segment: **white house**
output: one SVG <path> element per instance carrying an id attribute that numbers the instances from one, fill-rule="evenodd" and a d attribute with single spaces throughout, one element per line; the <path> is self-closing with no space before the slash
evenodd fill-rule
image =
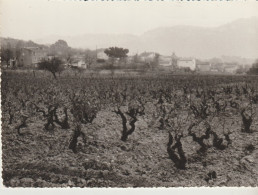
<path id="1" fill-rule="evenodd" d="M 206 62 L 198 61 L 196 63 L 196 68 L 197 70 L 202 72 L 211 71 L 211 66 L 210 62 Z"/>
<path id="2" fill-rule="evenodd" d="M 148 63 L 153 61 L 155 57 L 156 53 L 155 55 L 155 52 L 144 52 L 140 54 L 139 57 L 140 61 Z"/>
<path id="3" fill-rule="evenodd" d="M 104 51 L 99 51 L 97 54 L 97 59 L 104 60 L 108 60 L 109 58 L 107 55 Z"/>
<path id="4" fill-rule="evenodd" d="M 196 60 L 192 58 L 179 58 L 177 61 L 177 66 L 180 68 L 190 68 L 191 70 L 195 70 L 196 68 Z"/>
<path id="5" fill-rule="evenodd" d="M 85 69 L 87 68 L 87 65 L 83 59 L 74 59 L 73 61 L 72 59 L 71 66 Z"/>

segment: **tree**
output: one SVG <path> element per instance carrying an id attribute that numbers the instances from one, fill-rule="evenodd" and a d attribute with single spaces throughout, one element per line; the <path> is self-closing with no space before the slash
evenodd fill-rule
<path id="1" fill-rule="evenodd" d="M 111 58 L 112 63 L 111 65 L 113 66 L 115 58 L 118 58 L 120 61 L 126 58 L 129 51 L 128 49 L 121 48 L 115 47 L 111 47 L 107 49 L 103 52 L 110 58 Z"/>
<path id="2" fill-rule="evenodd" d="M 15 57 L 17 60 L 20 59 L 20 58 L 22 54 L 22 45 L 23 45 L 22 41 L 18 41 L 15 46 L 15 50 L 14 54 L 15 52 Z M 18 64 L 18 66 L 21 66 L 21 64 Z"/>
<path id="3" fill-rule="evenodd" d="M 10 61 L 11 60 L 14 58 L 15 54 L 15 52 L 10 43 L 9 43 L 6 45 L 1 47 L 1 60 L 2 62 L 6 62 L 8 68 L 8 64 L 9 66 L 10 64 L 9 65 Z"/>
<path id="4" fill-rule="evenodd" d="M 115 47 L 111 47 L 109 48 L 104 50 L 104 53 L 110 58 L 111 62 L 109 69 L 110 68 L 112 72 L 112 76 L 114 73 L 114 66 L 113 68 L 115 61 L 116 57 L 117 58 L 121 61 L 122 60 L 126 57 L 127 57 L 127 53 L 130 51 L 127 49 Z"/>
<path id="5" fill-rule="evenodd" d="M 255 61 L 255 64 L 254 62 L 252 66 L 247 73 L 250 74 L 258 75 L 258 59 Z"/>
<path id="6" fill-rule="evenodd" d="M 1 60 L 6 62 L 8 66 L 9 61 L 14 57 L 14 54 L 12 50 L 8 48 L 2 48 L 1 51 Z"/>
<path id="7" fill-rule="evenodd" d="M 58 41 L 51 45 L 49 50 L 49 54 L 56 56 L 58 56 L 62 58 L 68 58 L 71 53 L 71 49 L 68 45 L 66 41 L 62 40 L 58 40 Z"/>
<path id="8" fill-rule="evenodd" d="M 58 47 L 61 47 L 68 48 L 68 45 L 66 41 L 62 40 L 58 40 L 57 43 L 56 41 L 54 45 Z"/>
<path id="9" fill-rule="evenodd" d="M 103 52 L 107 55 L 109 56 L 107 57 L 113 58 L 117 58 L 121 59 L 127 57 L 127 55 L 129 51 L 128 49 L 121 48 L 115 47 L 111 47 L 107 49 Z"/>
<path id="10" fill-rule="evenodd" d="M 52 73 L 55 79 L 56 79 L 56 75 L 57 71 L 59 74 L 64 68 L 62 62 L 59 58 L 54 58 L 50 60 L 43 59 L 45 60 L 43 60 L 38 64 L 38 68 L 42 70 L 46 70 Z"/>
<path id="11" fill-rule="evenodd" d="M 172 67 L 175 68 L 177 67 L 177 62 L 178 58 L 174 52 L 173 51 L 171 59 L 172 61 Z"/>
<path id="12" fill-rule="evenodd" d="M 242 74 L 246 72 L 245 68 L 242 66 L 241 66 L 236 70 L 236 74 Z"/>

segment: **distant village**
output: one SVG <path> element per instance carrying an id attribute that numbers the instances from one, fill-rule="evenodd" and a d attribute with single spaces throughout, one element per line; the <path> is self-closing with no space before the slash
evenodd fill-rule
<path id="1" fill-rule="evenodd" d="M 66 42 L 62 40 L 59 40 L 55 43 L 49 46 L 43 45 L 39 45 L 31 41 L 28 42 L 20 41 L 13 39 L 6 39 L 2 38 L 1 51 L 1 64 L 2 68 L 36 68 L 38 63 L 44 59 L 49 59 L 57 57 L 61 59 L 66 68 L 91 69 L 105 70 L 110 63 L 110 57 L 105 52 L 105 48 L 93 50 L 74 49 L 68 46 Z M 179 56 L 173 51 L 170 56 L 161 55 L 155 52 L 143 52 L 138 54 L 129 55 L 125 58 L 121 59 L 116 59 L 112 61 L 115 68 L 120 69 L 124 68 L 129 69 L 159 70 L 175 72 L 193 72 L 214 73 L 241 74 L 245 72 L 251 64 L 240 64 L 236 62 L 232 62 L 224 61 L 219 58 L 215 58 L 208 60 L 202 60 L 192 57 L 185 57 Z"/>

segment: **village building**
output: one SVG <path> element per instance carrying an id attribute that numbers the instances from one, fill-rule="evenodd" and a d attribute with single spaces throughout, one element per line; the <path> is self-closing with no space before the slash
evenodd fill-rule
<path id="1" fill-rule="evenodd" d="M 87 65 L 86 60 L 84 55 L 73 55 L 69 60 L 67 65 L 72 68 L 81 68 L 86 69 L 87 67 Z"/>
<path id="2" fill-rule="evenodd" d="M 211 66 L 210 62 L 203 62 L 198 60 L 197 62 L 196 60 L 196 70 L 202 72 L 206 72 L 211 71 Z"/>
<path id="3" fill-rule="evenodd" d="M 193 71 L 196 69 L 196 60 L 193 58 L 179 58 L 177 61 L 177 67 L 180 68 L 188 68 Z"/>
<path id="4" fill-rule="evenodd" d="M 71 64 L 72 67 L 74 67 L 86 69 L 87 67 L 87 65 L 84 59 L 82 58 L 74 58 L 76 59 L 72 59 Z"/>
<path id="5" fill-rule="evenodd" d="M 169 56 L 160 56 L 159 59 L 159 65 L 162 66 L 171 66 L 172 64 L 172 58 Z"/>
<path id="6" fill-rule="evenodd" d="M 235 74 L 239 67 L 238 65 L 234 64 L 225 64 L 224 67 L 224 72 L 226 73 Z"/>
<path id="7" fill-rule="evenodd" d="M 211 70 L 209 71 L 214 72 L 224 72 L 224 64 L 222 63 L 218 63 L 214 64 L 211 64 Z"/>
<path id="8" fill-rule="evenodd" d="M 19 58 L 17 59 L 18 61 L 19 66 L 23 66 L 28 67 L 35 66 L 42 60 L 46 58 L 47 54 L 47 52 L 43 49 L 39 47 L 25 47 L 21 49 L 21 54 Z"/>
<path id="9" fill-rule="evenodd" d="M 134 56 L 136 55 L 132 56 L 127 56 L 126 58 L 126 62 L 129 63 L 136 63 L 138 59 L 136 59 L 138 58 Z"/>
<path id="10" fill-rule="evenodd" d="M 14 59 L 10 59 L 7 63 L 6 61 L 1 61 L 1 67 L 4 68 L 13 67 L 17 67 L 18 65 L 18 60 L 16 58 L 12 58 Z"/>
<path id="11" fill-rule="evenodd" d="M 105 61 L 109 59 L 108 55 L 103 51 L 105 50 L 97 52 L 97 61 Z"/>
<path id="12" fill-rule="evenodd" d="M 154 52 L 144 52 L 139 55 L 139 60 L 142 62 L 149 63 L 153 61 L 155 57 L 156 53 Z"/>

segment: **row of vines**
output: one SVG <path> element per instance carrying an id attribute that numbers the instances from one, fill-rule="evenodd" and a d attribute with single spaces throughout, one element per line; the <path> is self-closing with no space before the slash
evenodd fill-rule
<path id="1" fill-rule="evenodd" d="M 2 72 L 2 121 L 3 131 L 8 131 L 8 126 L 13 126 L 18 136 L 23 137 L 26 133 L 26 129 L 30 123 L 43 122 L 42 131 L 50 134 L 55 131 L 73 131 L 65 147 L 77 154 L 81 150 L 78 143 L 79 138 L 86 144 L 88 139 L 87 128 L 91 125 L 101 112 L 105 111 L 116 115 L 116 119 L 120 124 L 120 137 L 112 138 L 126 142 L 132 141 L 131 135 L 138 131 L 137 126 L 139 120 L 145 120 L 149 128 L 157 128 L 151 125 L 156 122 L 158 131 L 167 132 L 167 142 L 161 144 L 166 145 L 168 157 L 177 169 L 186 170 L 191 161 L 185 153 L 184 139 L 190 139 L 199 146 L 194 155 L 200 158 L 205 156 L 209 148 L 219 151 L 227 150 L 233 142 L 238 142 L 231 134 L 237 130 L 229 128 L 240 120 L 241 124 L 241 132 L 247 135 L 257 132 L 258 90 L 258 79 L 254 77 L 238 76 L 176 76 L 164 75 L 160 77 L 110 77 L 99 76 L 77 79 L 73 77 L 61 78 L 57 80 L 33 77 L 28 74 L 21 74 Z M 207 180 L 216 177 L 216 172 L 210 172 Z M 248 149 L 253 151 L 255 146 L 250 144 Z"/>

